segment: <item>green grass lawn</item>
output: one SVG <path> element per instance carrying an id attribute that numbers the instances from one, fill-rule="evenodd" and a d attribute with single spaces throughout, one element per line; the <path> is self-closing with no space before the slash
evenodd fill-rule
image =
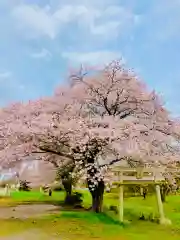
<path id="1" fill-rule="evenodd" d="M 38 191 L 32 191 L 28 192 L 13 192 L 10 197 L 5 197 L 0 198 L 0 206 L 14 206 L 23 203 L 23 204 L 40 203 L 58 203 L 58 202 L 63 200 L 64 196 L 64 192 L 54 192 L 52 197 L 47 196 L 42 194 Z"/>
<path id="2" fill-rule="evenodd" d="M 126 198 L 124 202 L 124 209 L 125 219 L 129 220 L 129 224 L 121 225 L 116 221 L 117 217 L 118 216 L 110 214 L 110 212 L 106 210 L 109 205 L 118 205 L 118 197 L 116 193 L 107 193 L 104 200 L 105 214 L 93 214 L 92 212 L 82 211 L 60 211 L 59 214 L 53 214 L 38 219 L 18 220 L 14 219 L 6 220 L 0 220 L 1 227 L 0 230 L 0 236 L 5 236 L 8 232 L 10 235 L 9 228 L 12 234 L 13 233 L 36 227 L 37 228 L 42 229 L 43 232 L 53 233 L 68 239 L 75 239 L 79 240 L 84 239 L 108 239 L 114 239 L 139 240 L 144 239 L 149 240 L 161 238 L 165 240 L 175 239 L 180 240 L 180 196 L 169 196 L 164 206 L 166 217 L 172 221 L 172 226 L 165 227 L 149 221 L 141 221 L 138 219 L 142 212 L 146 216 L 152 214 L 157 215 L 156 201 L 155 196 L 148 197 L 145 201 L 140 197 Z M 28 204 L 35 203 L 57 203 L 63 200 L 64 196 L 64 192 L 54 192 L 52 197 L 44 196 L 38 192 L 14 192 L 10 198 L 0 199 L 0 206 L 10 206 L 24 203 Z M 83 191 L 85 208 L 86 207 L 90 206 L 91 199 L 88 192 Z"/>

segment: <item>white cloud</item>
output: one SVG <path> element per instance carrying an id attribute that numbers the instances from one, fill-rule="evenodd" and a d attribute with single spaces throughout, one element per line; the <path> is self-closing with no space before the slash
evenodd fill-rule
<path id="1" fill-rule="evenodd" d="M 13 74 L 9 71 L 4 71 L 0 72 L 0 80 L 4 80 L 9 79 L 12 75 Z"/>
<path id="2" fill-rule="evenodd" d="M 118 27 L 120 26 L 120 22 L 116 21 L 110 21 L 104 24 L 98 25 L 92 25 L 91 28 L 91 32 L 96 35 L 109 35 L 109 37 L 112 37 L 111 33 L 110 35 L 109 32 L 113 32 L 113 33 L 117 32 L 118 34 Z"/>
<path id="3" fill-rule="evenodd" d="M 46 35 L 53 39 L 56 36 L 57 32 L 56 24 L 55 24 L 53 19 L 49 11 L 48 7 L 44 8 L 41 8 L 37 6 L 25 5 L 21 5 L 16 7 L 15 7 L 12 13 L 15 18 L 17 19 L 19 24 L 19 28 L 30 30 L 32 34 L 32 32 L 36 35 Z"/>
<path id="4" fill-rule="evenodd" d="M 48 49 L 43 48 L 40 52 L 36 52 L 31 54 L 30 56 L 33 58 L 38 59 L 44 59 L 48 60 L 51 59 L 52 55 L 50 52 L 51 51 L 46 50 Z"/>
<path id="5" fill-rule="evenodd" d="M 98 65 L 102 65 L 107 64 L 113 60 L 119 59 L 123 57 L 122 56 L 121 53 L 119 53 L 111 51 L 96 51 L 92 52 L 66 52 L 62 53 L 62 57 L 66 59 L 72 63 L 77 64 L 83 64 Z"/>
<path id="6" fill-rule="evenodd" d="M 43 35 L 53 39 L 65 28 L 71 23 L 78 23 L 78 28 L 86 31 L 92 34 L 99 35 L 109 34 L 114 31 L 118 32 L 124 27 L 126 28 L 130 25 L 136 23 L 135 18 L 137 17 L 129 10 L 121 6 L 109 5 L 105 8 L 101 6 L 97 7 L 92 6 L 84 2 L 75 5 L 72 1 L 73 4 L 65 4 L 53 9 L 49 4 L 44 7 L 39 7 L 38 5 L 22 4 L 15 7 L 12 12 L 12 16 L 17 20 L 18 26 L 22 31 L 26 30 L 29 35 L 41 36 Z"/>

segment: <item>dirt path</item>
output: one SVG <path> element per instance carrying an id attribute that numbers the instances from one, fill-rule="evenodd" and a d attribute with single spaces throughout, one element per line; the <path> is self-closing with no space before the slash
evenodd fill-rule
<path id="1" fill-rule="evenodd" d="M 29 229 L 31 230 L 21 233 L 19 233 L 19 234 L 6 237 L 0 237 L 0 240 L 33 240 L 31 239 L 36 240 L 61 240 L 63 239 L 57 236 L 57 237 L 51 235 L 51 236 L 42 232 L 41 230 L 37 229 Z"/>
<path id="2" fill-rule="evenodd" d="M 60 208 L 56 206 L 45 204 L 41 205 L 36 204 L 32 205 L 21 205 L 14 207 L 0 207 L 0 219 L 10 219 L 14 218 L 18 219 L 35 218 L 52 213 L 58 213 L 60 212 Z M 0 240 L 25 240 L 23 239 L 30 240 L 47 240 L 57 240 L 57 239 L 61 240 L 62 239 L 57 236 L 50 235 L 52 236 L 50 236 L 39 229 L 29 229 L 29 230 L 18 234 L 14 234 L 10 236 L 4 237 L 0 237 Z"/>
<path id="3" fill-rule="evenodd" d="M 35 217 L 39 217 L 43 215 L 46 215 L 50 213 L 58 213 L 60 210 L 60 208 L 56 206 L 45 204 L 41 205 L 35 204 L 33 205 L 21 205 L 14 207 L 0 207 L 0 219 L 5 219 L 16 218 L 21 219 Z"/>

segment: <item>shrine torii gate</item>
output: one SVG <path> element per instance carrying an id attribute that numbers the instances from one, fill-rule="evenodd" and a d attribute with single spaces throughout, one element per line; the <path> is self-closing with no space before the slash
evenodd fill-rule
<path id="1" fill-rule="evenodd" d="M 124 221 L 124 217 L 123 196 L 123 185 L 136 184 L 142 185 L 146 184 L 150 184 L 155 185 L 156 194 L 157 202 L 159 217 L 159 223 L 162 224 L 171 224 L 170 220 L 165 218 L 162 200 L 161 199 L 160 189 L 160 185 L 164 183 L 165 181 L 164 176 L 163 178 L 162 173 L 163 169 L 159 168 L 147 168 L 145 167 L 133 168 L 118 166 L 114 167 L 112 167 L 111 170 L 115 175 L 117 178 L 118 183 L 119 181 L 119 207 L 118 205 L 119 211 L 119 221 L 122 222 Z M 124 174 L 130 173 L 135 176 L 128 176 Z"/>

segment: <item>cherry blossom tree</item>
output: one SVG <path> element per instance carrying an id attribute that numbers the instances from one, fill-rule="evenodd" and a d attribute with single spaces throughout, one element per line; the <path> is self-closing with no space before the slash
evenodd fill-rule
<path id="1" fill-rule="evenodd" d="M 21 160 L 25 156 L 31 154 L 38 159 L 49 161 L 57 167 L 62 167 L 63 171 L 62 178 L 67 188 L 67 193 L 71 194 L 72 181 L 75 173 L 78 172 L 82 174 L 86 173 L 88 186 L 92 196 L 92 204 L 93 210 L 97 212 L 101 212 L 104 188 L 104 173 L 108 166 L 123 159 L 136 164 L 148 162 L 150 164 L 160 163 L 166 165 L 172 158 L 177 157 L 179 153 L 172 143 L 179 140 L 179 125 L 178 121 L 171 120 L 169 114 L 163 106 L 163 104 L 155 92 L 148 91 L 144 84 L 130 71 L 125 69 L 123 65 L 119 62 L 115 61 L 106 67 L 101 71 L 97 71 L 90 74 L 82 69 L 79 72 L 71 74 L 70 79 L 71 85 L 65 88 L 59 87 L 52 97 L 43 99 L 25 104 L 20 103 L 1 110 L 0 127 L 0 160 L 3 167 Z M 104 164 L 99 164 L 99 157 L 104 158 Z"/>

